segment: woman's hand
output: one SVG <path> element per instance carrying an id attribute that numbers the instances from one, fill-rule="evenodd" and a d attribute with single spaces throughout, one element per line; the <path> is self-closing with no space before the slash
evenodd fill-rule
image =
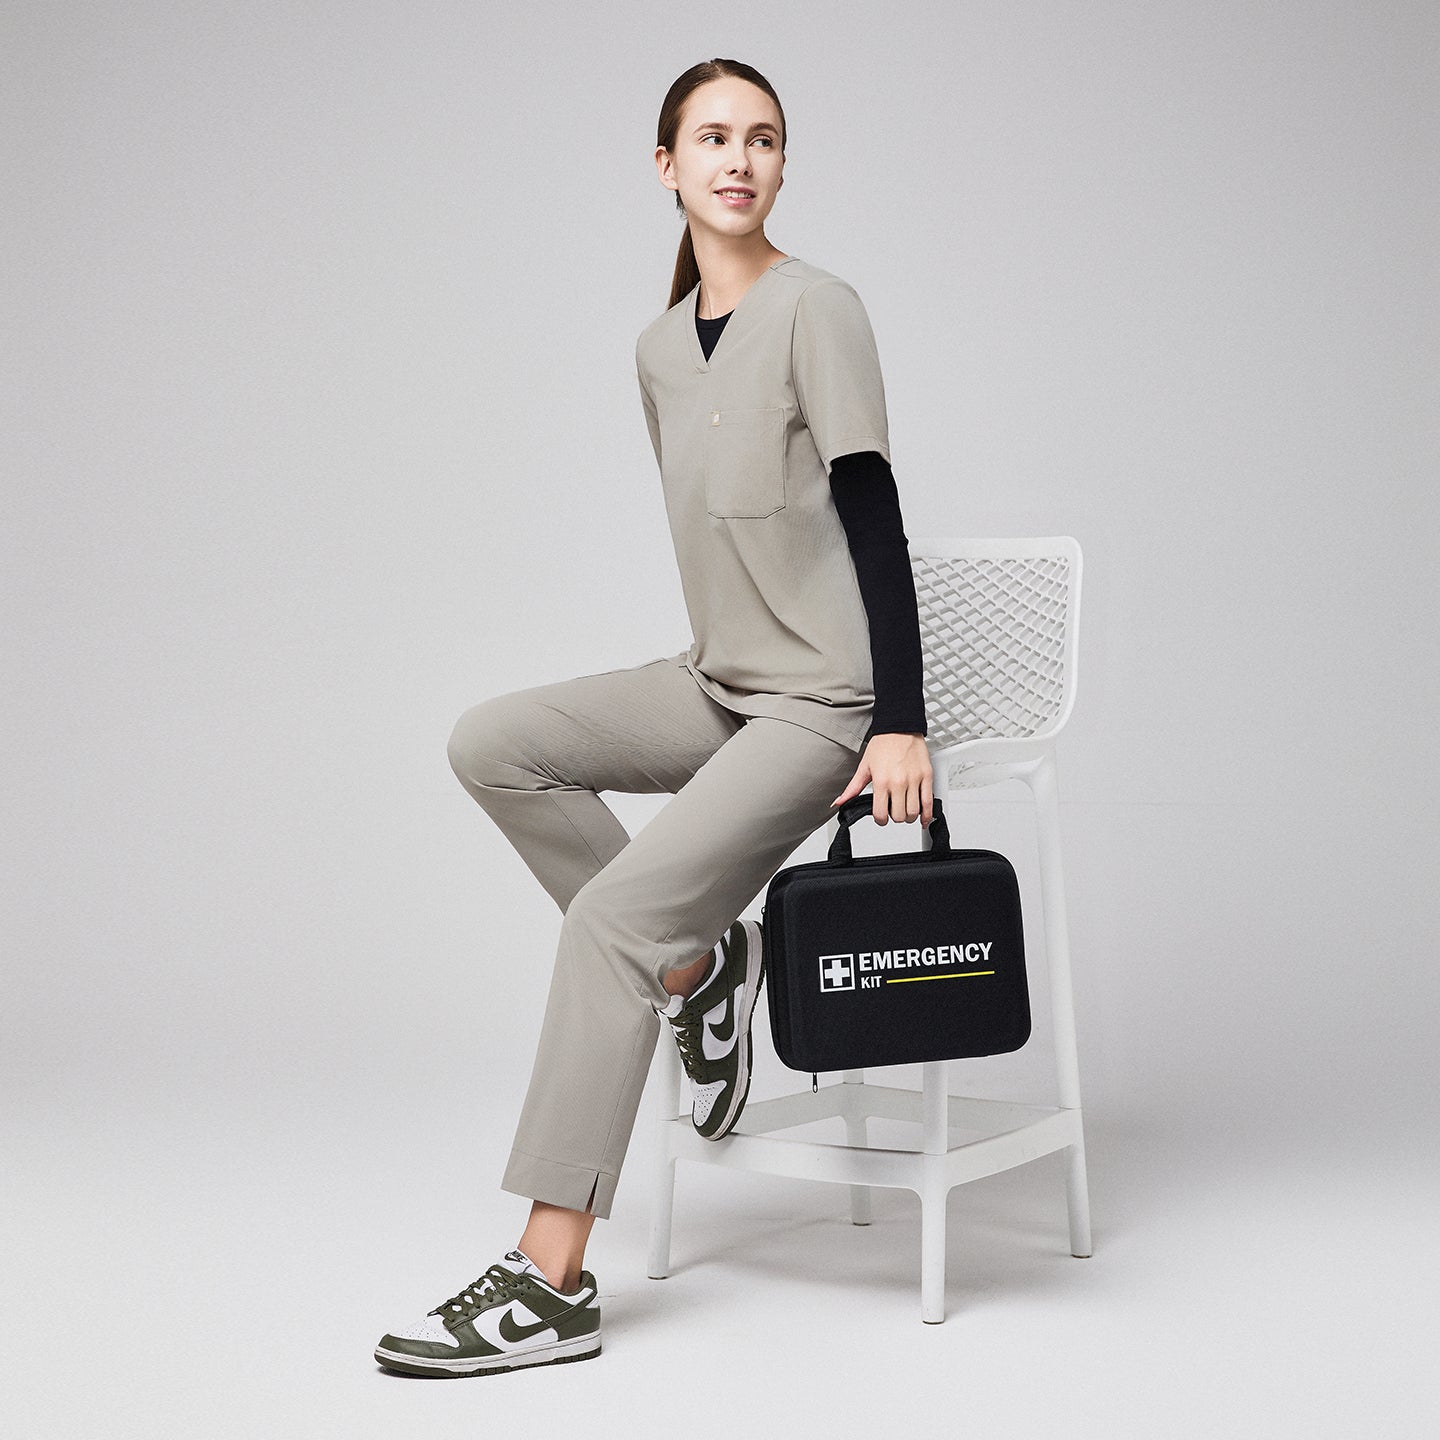
<path id="1" fill-rule="evenodd" d="M 889 733 L 874 735 L 866 746 L 858 769 L 848 787 L 831 804 L 836 808 L 864 789 L 867 783 L 873 782 L 873 819 L 882 826 L 892 820 L 912 822 L 918 818 L 927 828 L 933 819 L 933 773 L 925 738 L 918 734 Z"/>

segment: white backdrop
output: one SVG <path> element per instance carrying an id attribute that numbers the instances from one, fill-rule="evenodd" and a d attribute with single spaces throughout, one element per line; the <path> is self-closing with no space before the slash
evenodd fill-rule
<path id="1" fill-rule="evenodd" d="M 1428 3 L 793 4 L 757 12 L 403 3 L 13 3 L 0 16 L 3 184 L 4 1007 L 0 1074 L 7 1153 L 6 1388 L 28 1435 L 186 1433 L 223 1387 L 234 1433 L 385 1434 L 479 1422 L 496 1391 L 454 1400 L 376 1377 L 370 1342 L 460 1286 L 518 1237 L 526 1206 L 496 1188 L 533 1052 L 560 915 L 449 770 L 444 744 L 459 712 L 488 695 L 676 652 L 690 637 L 633 370 L 634 337 L 664 307 L 681 221 L 650 160 L 660 102 L 676 75 L 714 54 L 751 62 L 778 88 L 789 122 L 786 185 L 766 227 L 773 243 L 854 283 L 878 336 L 909 535 L 1075 534 L 1086 553 L 1080 689 L 1059 762 L 1097 1254 L 1082 1266 L 1066 1258 L 1058 1167 L 1038 1198 L 1025 1171 L 953 1198 L 951 1307 L 967 1305 L 977 1258 L 960 1216 L 997 1202 L 988 1252 L 1048 1237 L 1038 1276 L 1096 1271 L 1141 1233 L 1172 1258 L 1205 1231 L 1232 1261 L 1265 1223 L 1293 1236 L 1289 1196 L 1335 1200 L 1296 1264 L 1318 1289 L 1267 1335 L 1349 1316 L 1408 1385 L 1406 1325 L 1380 1307 L 1425 1246 L 1415 1137 L 1436 1125 L 1435 676 L 1438 12 Z M 598 1364 L 495 1380 L 509 1398 L 594 1394 L 679 1361 L 761 1223 L 840 1213 L 841 1192 L 682 1178 L 677 1255 L 687 1212 L 735 1235 L 681 1316 L 647 1331 L 643 1114 L 612 1220 L 592 1240 L 593 1266 L 633 1317 Z M 879 1330 L 912 1341 L 918 1212 L 893 1196 L 891 1257 L 822 1312 L 889 1305 Z M 1043 1016 L 1016 1056 L 957 1065 L 952 1090 L 1046 1098 L 1054 1087 Z M 952 820 L 958 842 L 1003 849 L 1034 879 L 1033 829 L 1019 787 Z M 952 1349 L 914 1382 L 938 1407 L 978 1339 L 960 1310 L 924 1340 Z M 1293 1386 L 1247 1351 L 1249 1383 L 1205 1392 L 1297 1419 Z M 1141 1434 L 1181 1392 L 1162 1385 L 1093 1420 Z M 812 1313 L 803 1273 L 749 1317 L 759 1334 Z M 1333 1266 L 1363 1234 L 1366 1284 L 1342 1295 Z M 754 1094 L 791 1088 L 764 1038 Z M 1094 1298 L 1079 1294 L 1049 1353 L 1066 1353 Z M 999 1352 L 988 1363 L 996 1415 L 1015 1415 Z M 633 832 L 662 797 L 613 798 Z M 1223 1412 L 1191 1409 L 1169 1421 L 1205 1434 Z M 1196 1227 L 1147 1230 L 1191 1203 Z"/>

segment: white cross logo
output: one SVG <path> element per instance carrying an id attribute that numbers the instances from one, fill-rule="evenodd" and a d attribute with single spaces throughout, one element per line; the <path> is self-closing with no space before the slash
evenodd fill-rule
<path id="1" fill-rule="evenodd" d="M 820 988 L 822 992 L 854 989 L 853 954 L 838 955 L 820 956 Z"/>

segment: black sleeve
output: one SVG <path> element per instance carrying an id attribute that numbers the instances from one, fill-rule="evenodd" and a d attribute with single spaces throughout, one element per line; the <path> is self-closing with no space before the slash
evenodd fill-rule
<path id="1" fill-rule="evenodd" d="M 869 624 L 875 696 L 874 716 L 863 743 L 878 733 L 928 734 L 923 691 L 923 666 L 917 602 L 895 480 L 889 463 L 875 450 L 835 457 L 829 476 L 831 491 L 849 546 Z"/>

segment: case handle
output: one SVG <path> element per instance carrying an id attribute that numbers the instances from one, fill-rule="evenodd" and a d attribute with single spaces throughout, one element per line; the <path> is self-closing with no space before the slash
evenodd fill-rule
<path id="1" fill-rule="evenodd" d="M 827 858 L 830 864 L 842 865 L 853 863 L 853 855 L 850 828 L 855 821 L 866 815 L 873 817 L 873 791 L 852 797 L 836 812 L 840 828 L 830 845 Z M 940 797 L 934 796 L 932 800 L 932 820 L 929 827 L 931 845 L 928 855 L 936 858 L 949 854 L 951 849 L 949 832 Z"/>

